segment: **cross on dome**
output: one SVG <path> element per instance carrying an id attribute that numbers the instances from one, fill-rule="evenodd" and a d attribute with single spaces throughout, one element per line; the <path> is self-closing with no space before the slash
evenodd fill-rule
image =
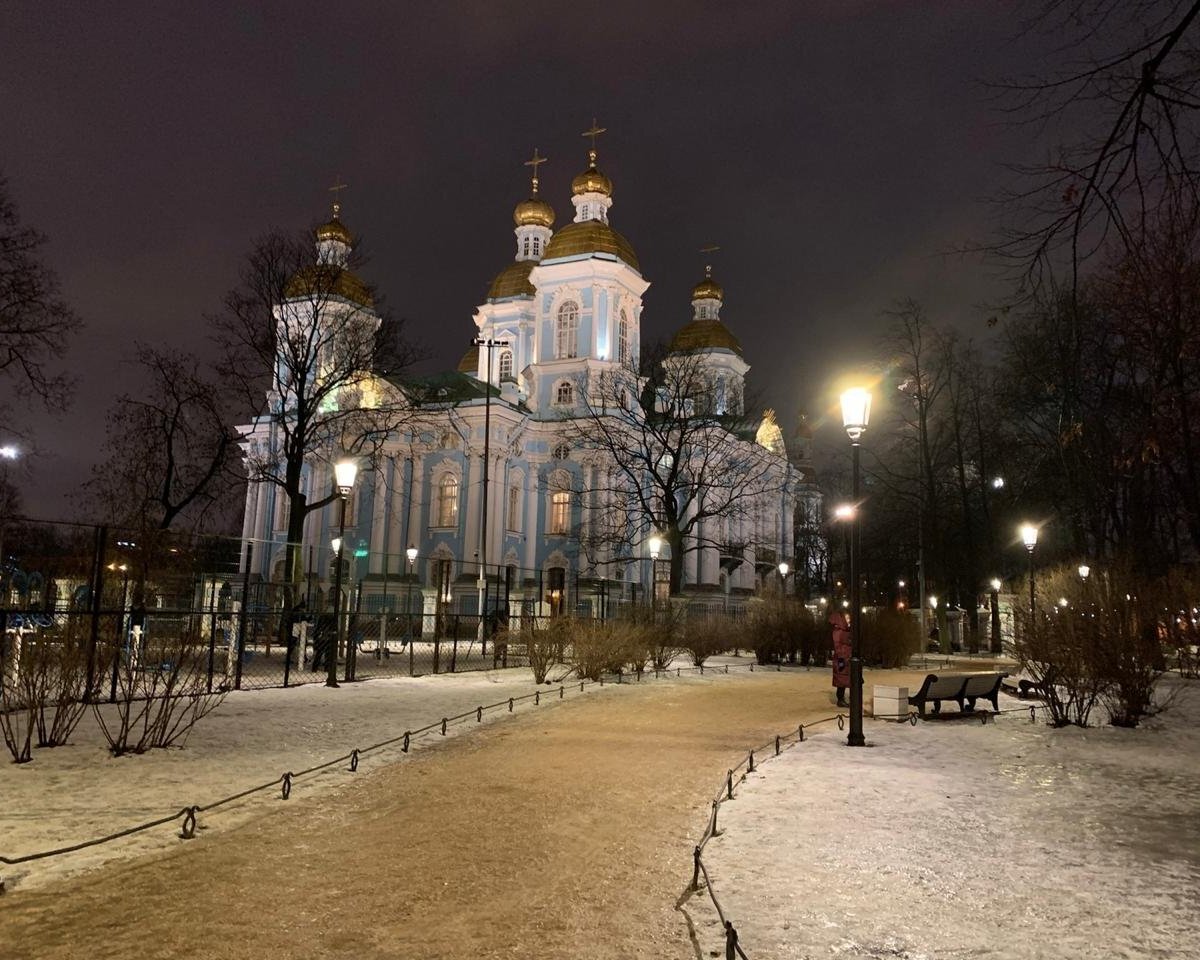
<path id="1" fill-rule="evenodd" d="M 333 206 L 332 207 L 334 219 L 338 219 L 340 212 L 340 192 L 349 186 L 343 182 L 341 182 L 340 174 L 335 177 L 334 184 L 329 188 L 329 192 L 334 194 Z"/>
<path id="2" fill-rule="evenodd" d="M 533 167 L 532 180 L 532 193 L 536 196 L 538 192 L 539 185 L 538 166 L 543 163 L 548 161 L 548 158 L 539 156 L 538 148 L 535 146 L 532 158 L 524 163 L 524 165 Z"/>

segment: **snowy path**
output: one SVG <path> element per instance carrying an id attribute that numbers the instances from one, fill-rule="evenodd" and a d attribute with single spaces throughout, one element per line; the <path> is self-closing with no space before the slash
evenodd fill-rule
<path id="1" fill-rule="evenodd" d="M 964 721 L 903 725 L 869 722 L 866 732 L 873 749 L 849 750 L 836 732 L 828 732 L 762 766 L 720 812 L 722 835 L 710 843 L 704 857 L 717 892 L 750 958 L 884 957 L 917 960 L 1076 958 L 1194 960 L 1200 951 L 1200 687 L 1193 681 L 1182 690 L 1171 709 L 1134 731 L 1111 728 L 1053 730 L 1014 714 L 986 726 Z"/>
<path id="2" fill-rule="evenodd" d="M 749 745 L 831 711 L 826 671 L 689 678 L 612 687 L 494 723 L 444 746 L 361 766 L 359 775 L 335 774 L 322 790 L 296 790 L 286 804 L 275 796 L 251 800 L 243 810 L 214 814 L 195 842 L 168 841 L 167 849 L 45 884 L 18 885 L 3 901 L 0 917 L 0 953 L 15 960 L 78 957 L 421 957 L 425 960 L 527 956 L 573 958 L 693 958 L 683 917 L 672 908 L 690 874 L 690 847 L 704 824 L 704 800 L 727 766 Z M 301 722 L 341 750 L 347 743 L 320 716 L 322 690 L 313 687 L 314 701 L 301 713 L 277 703 L 273 718 L 241 716 L 214 740 L 245 764 L 245 735 L 267 743 Z M 197 758 L 169 772 L 178 784 L 206 762 L 199 738 L 177 756 Z M 372 685 L 325 693 L 381 696 Z M 468 708 L 481 698 L 470 690 Z"/>

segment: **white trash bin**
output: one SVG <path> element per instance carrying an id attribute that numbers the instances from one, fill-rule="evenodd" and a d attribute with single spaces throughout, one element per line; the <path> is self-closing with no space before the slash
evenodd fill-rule
<path id="1" fill-rule="evenodd" d="M 904 717 L 909 713 L 908 688 L 896 686 L 875 685 L 873 689 L 873 717 L 893 719 Z"/>

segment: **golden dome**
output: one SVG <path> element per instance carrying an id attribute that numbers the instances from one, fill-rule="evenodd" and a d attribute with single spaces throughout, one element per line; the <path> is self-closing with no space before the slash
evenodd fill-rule
<path id="1" fill-rule="evenodd" d="M 322 301 L 334 297 L 355 303 L 370 310 L 373 306 L 373 299 L 370 288 L 350 270 L 329 264 L 316 264 L 304 268 L 289 280 L 284 291 L 285 296 L 291 299 L 307 299 L 321 305 Z"/>
<path id="2" fill-rule="evenodd" d="M 710 299 L 723 300 L 723 288 L 710 276 L 708 276 L 694 287 L 691 298 L 693 302 L 703 299 Z"/>
<path id="3" fill-rule="evenodd" d="M 510 263 L 494 278 L 487 292 L 486 299 L 491 301 L 523 296 L 534 296 L 535 290 L 529 279 L 531 271 L 538 263 L 533 260 L 524 260 Z"/>
<path id="4" fill-rule="evenodd" d="M 555 212 L 549 203 L 535 195 L 517 204 L 513 216 L 515 226 L 535 225 L 549 228 L 554 224 Z"/>
<path id="5" fill-rule="evenodd" d="M 669 349 L 671 353 L 688 353 L 716 349 L 727 349 L 741 357 L 742 349 L 738 340 L 718 319 L 694 320 L 683 327 L 673 336 Z"/>
<path id="6" fill-rule="evenodd" d="M 595 154 L 593 150 L 589 156 L 589 167 L 572 180 L 572 193 L 576 196 L 587 193 L 598 193 L 608 196 L 612 196 L 612 181 L 595 166 Z"/>
<path id="7" fill-rule="evenodd" d="M 479 349 L 478 345 L 472 345 L 463 356 L 460 360 L 457 367 L 458 372 L 474 375 L 478 374 Z"/>
<path id="8" fill-rule="evenodd" d="M 627 240 L 603 221 L 589 220 L 567 224 L 555 234 L 545 248 L 543 262 L 582 254 L 608 254 L 616 257 L 640 273 L 640 265 L 633 249 Z"/>
<path id="9" fill-rule="evenodd" d="M 316 228 L 316 237 L 318 241 L 337 241 L 349 246 L 353 246 L 353 238 L 351 234 L 336 216 L 332 220 Z"/>

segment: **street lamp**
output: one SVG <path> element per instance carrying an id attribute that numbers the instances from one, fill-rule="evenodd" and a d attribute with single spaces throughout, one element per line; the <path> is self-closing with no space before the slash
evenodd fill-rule
<path id="1" fill-rule="evenodd" d="M 1090 566 L 1086 564 L 1081 564 L 1078 568 L 1078 573 L 1081 579 L 1086 582 L 1090 574 Z"/>
<path id="2" fill-rule="evenodd" d="M 856 559 L 860 548 L 861 511 L 860 506 L 860 442 L 869 422 L 871 395 L 865 388 L 857 387 L 842 392 L 841 401 L 843 424 L 852 447 L 852 501 L 855 507 L 851 538 L 850 561 L 851 593 L 851 638 L 852 650 L 850 669 L 850 730 L 847 741 L 849 746 L 865 746 L 862 724 L 863 716 L 863 684 L 861 654 L 861 616 L 860 585 Z"/>
<path id="3" fill-rule="evenodd" d="M 408 578 L 406 602 L 406 636 L 411 644 L 413 638 L 411 604 L 412 594 L 412 587 L 415 563 L 418 556 L 418 548 L 414 545 L 410 544 L 406 551 L 406 555 L 408 563 Z"/>
<path id="4" fill-rule="evenodd" d="M 998 595 L 1003 583 L 999 578 L 992 578 L 990 582 L 991 592 L 990 596 L 991 630 L 991 652 L 997 654 L 1002 652 L 1001 628 Z"/>
<path id="5" fill-rule="evenodd" d="M 331 647 L 328 651 L 326 687 L 338 687 L 337 674 L 337 654 L 342 642 L 341 593 L 344 542 L 348 499 L 354 487 L 358 469 L 357 464 L 351 460 L 342 460 L 334 465 L 335 481 L 340 503 L 339 524 L 339 536 L 332 541 L 336 562 L 334 601 L 335 635 L 331 640 Z M 345 680 L 353 679 L 352 653 L 347 649 Z"/>
<path id="6" fill-rule="evenodd" d="M 1029 580 L 1031 628 L 1032 626 L 1032 619 L 1036 611 L 1035 586 L 1033 555 L 1038 539 L 1038 529 L 1035 525 L 1027 523 L 1020 526 L 1020 535 L 1028 555 L 1028 570 Z"/>
<path id="7" fill-rule="evenodd" d="M 487 588 L 486 572 L 487 566 L 488 499 L 490 456 L 490 404 L 492 392 L 492 366 L 493 350 L 497 347 L 509 347 L 509 340 L 481 337 L 476 337 L 471 341 L 477 348 L 482 347 L 487 350 L 485 394 L 484 440 L 481 499 L 480 506 L 480 531 L 478 557 L 479 563 L 477 583 L 478 593 L 478 621 L 477 634 L 481 647 L 481 654 L 485 654 L 487 633 L 484 626 Z"/>
<path id="8" fill-rule="evenodd" d="M 790 569 L 788 562 L 780 562 L 778 565 L 778 571 L 780 575 L 780 588 L 781 596 L 786 596 L 786 578 Z"/>

